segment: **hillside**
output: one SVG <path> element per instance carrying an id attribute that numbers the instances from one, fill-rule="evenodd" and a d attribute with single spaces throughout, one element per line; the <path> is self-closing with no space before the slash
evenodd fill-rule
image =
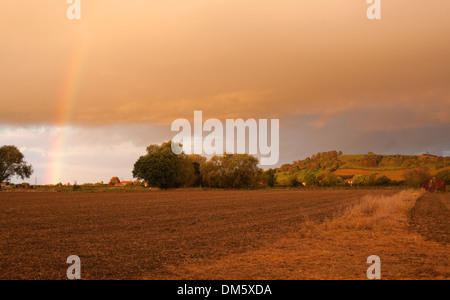
<path id="1" fill-rule="evenodd" d="M 450 167 L 450 157 L 442 157 L 430 155 L 422 155 L 418 156 L 410 155 L 384 155 L 368 154 L 366 155 L 342 155 L 338 158 L 342 165 L 340 165 L 339 169 L 354 169 L 374 171 L 389 171 L 410 169 L 420 167 L 426 167 L 431 169 L 438 170 L 446 167 Z"/>
<path id="2" fill-rule="evenodd" d="M 331 151 L 316 154 L 304 160 L 296 161 L 291 164 L 287 164 L 277 169 L 279 181 L 285 180 L 292 175 L 297 175 L 301 180 L 308 172 L 313 171 L 317 176 L 323 172 L 332 172 L 336 175 L 349 178 L 356 175 L 367 175 L 376 174 L 378 177 L 385 176 L 394 181 L 400 181 L 404 180 L 403 174 L 405 170 L 426 167 L 434 174 L 445 169 L 450 169 L 450 157 L 443 157 L 426 154 L 422 155 L 379 155 L 374 153 L 350 155 L 343 155 L 342 152 Z"/>

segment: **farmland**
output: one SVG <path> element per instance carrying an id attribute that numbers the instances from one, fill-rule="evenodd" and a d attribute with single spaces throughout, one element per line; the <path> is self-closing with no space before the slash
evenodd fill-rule
<path id="1" fill-rule="evenodd" d="M 441 221 L 438 234 L 431 241 L 418 229 L 411 233 L 407 218 L 408 212 L 416 210 L 416 224 L 428 232 L 435 230 L 426 226 L 432 221 L 424 217 L 431 206 L 415 202 L 417 195 L 403 192 L 399 198 L 397 190 L 295 191 L 238 191 L 176 190 L 168 191 L 122 193 L 32 193 L 0 192 L 0 279 L 65 279 L 68 255 L 77 255 L 82 259 L 82 279 L 316 279 L 345 278 L 364 279 L 367 256 L 380 253 L 388 260 L 386 275 L 398 279 L 416 276 L 423 278 L 449 278 L 449 263 L 447 239 L 448 223 L 442 213 L 448 214 L 448 194 L 441 195 L 442 210 L 433 212 Z M 389 208 L 386 203 L 400 203 L 388 214 L 382 208 L 383 215 L 371 214 L 366 216 L 367 208 L 362 209 L 362 215 L 353 211 L 372 198 Z M 387 219 L 396 223 L 381 225 Z"/>

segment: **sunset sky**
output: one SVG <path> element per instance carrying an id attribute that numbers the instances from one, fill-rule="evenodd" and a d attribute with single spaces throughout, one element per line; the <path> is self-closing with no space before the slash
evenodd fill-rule
<path id="1" fill-rule="evenodd" d="M 133 165 L 148 145 L 168 141 L 176 134 L 170 131 L 170 124 L 177 118 L 193 119 L 194 110 L 202 110 L 205 119 L 280 118 L 280 165 L 323 151 L 341 150 L 346 154 L 374 152 L 382 154 L 420 154 L 426 152 L 450 157 L 450 0 L 382 0 L 382 20 L 367 20 L 367 0 L 188 0 L 81 0 L 81 20 L 67 20 L 67 1 L 2 0 L 0 7 L 0 146 L 13 144 L 20 148 L 36 171 L 29 182 L 39 184 L 107 181 L 114 176 L 131 181 Z"/>

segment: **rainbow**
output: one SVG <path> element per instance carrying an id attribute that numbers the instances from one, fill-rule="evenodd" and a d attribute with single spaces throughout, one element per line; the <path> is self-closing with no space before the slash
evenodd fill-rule
<path id="1" fill-rule="evenodd" d="M 55 136 L 50 146 L 48 160 L 49 167 L 46 174 L 46 184 L 55 184 L 62 181 L 62 172 L 64 164 L 64 152 L 67 145 L 73 119 L 75 105 L 77 101 L 78 93 L 89 46 L 88 39 L 83 39 L 77 43 L 73 50 L 62 81 L 62 87 L 59 94 L 57 102 L 57 113 L 54 121 L 55 127 Z"/>

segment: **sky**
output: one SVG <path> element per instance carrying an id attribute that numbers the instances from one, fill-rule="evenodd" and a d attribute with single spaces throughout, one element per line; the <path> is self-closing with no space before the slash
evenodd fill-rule
<path id="1" fill-rule="evenodd" d="M 341 150 L 346 154 L 374 152 L 382 154 L 420 154 L 425 152 L 450 156 L 450 19 L 450 2 L 446 0 L 381 0 L 382 20 L 368 20 L 366 14 L 369 4 L 364 0 L 192 0 L 188 1 L 174 0 L 81 0 L 81 20 L 67 20 L 67 1 L 3 0 L 0 6 L 0 145 L 17 145 L 36 170 L 29 182 L 41 184 L 108 181 L 113 175 L 129 181 L 134 163 L 150 144 L 159 144 L 174 138 L 170 128 L 173 121 L 180 118 L 192 119 L 196 110 L 201 110 L 205 119 L 280 119 L 280 165 L 304 158 L 321 151 Z"/>

